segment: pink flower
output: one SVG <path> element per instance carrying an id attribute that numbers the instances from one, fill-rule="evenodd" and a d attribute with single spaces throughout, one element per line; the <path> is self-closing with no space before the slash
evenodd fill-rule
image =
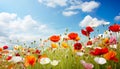
<path id="1" fill-rule="evenodd" d="M 115 36 L 111 36 L 109 42 L 111 44 L 117 44 L 117 41 Z"/>
<path id="2" fill-rule="evenodd" d="M 82 65 L 83 65 L 85 69 L 93 69 L 94 65 L 90 63 L 87 63 L 83 60 L 80 61 Z"/>

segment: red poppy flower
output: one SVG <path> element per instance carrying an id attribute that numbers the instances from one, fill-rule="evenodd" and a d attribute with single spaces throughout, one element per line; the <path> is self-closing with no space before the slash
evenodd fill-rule
<path id="1" fill-rule="evenodd" d="M 75 51 L 76 50 L 80 50 L 82 48 L 82 44 L 80 43 L 75 43 L 74 46 Z"/>
<path id="2" fill-rule="evenodd" d="M 90 52 L 90 54 L 94 55 L 95 56 L 105 54 L 108 52 L 108 48 L 101 48 L 103 49 L 96 48 L 96 49 Z"/>
<path id="3" fill-rule="evenodd" d="M 89 36 L 89 33 L 86 31 L 82 29 L 81 32 L 83 35 L 88 36 Z"/>
<path id="4" fill-rule="evenodd" d="M 81 33 L 86 36 L 87 36 L 91 35 L 89 34 L 94 31 L 92 27 L 88 26 L 87 25 L 86 30 L 83 30 L 82 28 Z"/>
<path id="5" fill-rule="evenodd" d="M 101 54 L 106 54 L 108 52 L 108 48 L 106 47 L 101 49 Z"/>
<path id="6" fill-rule="evenodd" d="M 113 60 L 114 62 L 118 62 L 120 60 L 118 58 L 114 57 Z"/>
<path id="7" fill-rule="evenodd" d="M 40 54 L 41 51 L 37 49 L 35 52 L 36 54 Z"/>
<path id="8" fill-rule="evenodd" d="M 87 44 L 88 45 L 92 45 L 92 41 L 88 41 Z"/>
<path id="9" fill-rule="evenodd" d="M 115 24 L 110 26 L 109 25 L 109 30 L 111 30 L 113 32 L 119 32 L 120 30 L 120 25 L 119 24 Z"/>
<path id="10" fill-rule="evenodd" d="M 87 25 L 86 30 L 88 33 L 89 33 L 94 31 L 92 27 L 88 26 Z"/>
<path id="11" fill-rule="evenodd" d="M 15 56 L 20 56 L 20 54 L 18 53 L 16 53 Z"/>
<path id="12" fill-rule="evenodd" d="M 3 46 L 3 49 L 8 49 L 8 46 Z"/>
<path id="13" fill-rule="evenodd" d="M 50 37 L 50 40 L 54 42 L 58 42 L 60 40 L 60 36 L 54 35 Z"/>
<path id="14" fill-rule="evenodd" d="M 90 52 L 90 54 L 95 55 L 93 56 L 101 55 L 101 49 L 97 48 L 95 50 Z"/>
<path id="15" fill-rule="evenodd" d="M 73 32 L 71 33 L 69 33 L 68 36 L 70 39 L 75 40 L 78 36 L 78 34 Z"/>
<path id="16" fill-rule="evenodd" d="M 9 56 L 5 59 L 7 60 L 11 60 L 12 58 L 12 56 Z"/>

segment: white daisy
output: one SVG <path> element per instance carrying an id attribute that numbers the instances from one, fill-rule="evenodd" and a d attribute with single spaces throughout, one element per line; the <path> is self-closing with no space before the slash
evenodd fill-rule
<path id="1" fill-rule="evenodd" d="M 77 52 L 75 53 L 79 56 L 83 56 L 85 54 L 82 52 Z"/>
<path id="2" fill-rule="evenodd" d="M 114 48 L 117 49 L 117 44 L 113 44 L 115 45 L 110 45 L 110 48 Z"/>
<path id="3" fill-rule="evenodd" d="M 58 60 L 54 60 L 49 63 L 52 63 L 50 64 L 54 66 L 59 65 L 57 64 L 61 61 Z"/>
<path id="4" fill-rule="evenodd" d="M 19 56 L 13 56 L 11 60 L 9 60 L 15 63 L 19 62 L 23 62 L 23 58 Z"/>
<path id="5" fill-rule="evenodd" d="M 106 63 L 106 59 L 101 57 L 95 57 L 94 60 L 96 63 L 101 64 L 101 65 Z"/>
<path id="6" fill-rule="evenodd" d="M 48 58 L 41 58 L 40 60 L 40 64 L 46 64 L 50 63 L 51 60 Z"/>

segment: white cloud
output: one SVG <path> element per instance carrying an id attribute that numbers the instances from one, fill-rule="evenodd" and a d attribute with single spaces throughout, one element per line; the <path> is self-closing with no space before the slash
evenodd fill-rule
<path id="1" fill-rule="evenodd" d="M 69 7 L 64 10 L 72 10 L 81 9 L 81 4 L 79 5 L 72 5 Z"/>
<path id="2" fill-rule="evenodd" d="M 76 5 L 72 5 L 69 7 L 65 9 L 67 10 L 73 10 L 80 9 L 84 12 L 92 12 L 95 8 L 99 7 L 99 3 L 94 1 L 89 1 L 91 2 L 77 2 L 77 4 Z"/>
<path id="3" fill-rule="evenodd" d="M 77 14 L 78 14 L 78 12 L 72 11 L 64 11 L 61 13 L 65 16 L 71 16 Z"/>
<path id="4" fill-rule="evenodd" d="M 114 20 L 116 21 L 120 21 L 120 14 L 119 16 L 115 16 Z"/>
<path id="5" fill-rule="evenodd" d="M 97 8 L 99 5 L 100 4 L 94 1 L 89 1 L 91 2 L 83 2 L 85 3 L 81 4 L 81 8 L 83 12 L 89 12 L 93 11 L 93 9 Z"/>
<path id="6" fill-rule="evenodd" d="M 84 1 L 84 2 L 81 0 L 38 0 L 40 4 L 42 4 L 49 7 L 56 8 L 58 6 L 64 8 L 64 10 L 62 12 L 63 16 L 65 12 L 65 16 L 73 16 L 72 15 L 73 14 L 78 14 L 78 11 L 77 13 L 73 11 L 80 10 L 82 10 L 84 12 L 91 12 L 96 8 L 98 8 L 100 4 L 98 2 L 94 1 L 91 1 L 87 2 L 89 1 Z M 72 14 L 70 15 L 68 14 Z M 69 12 L 66 12 L 67 11 Z M 75 13 L 73 13 L 73 12 L 74 12 Z M 67 14 L 68 15 L 66 15 L 66 14 Z"/>
<path id="7" fill-rule="evenodd" d="M 43 4 L 49 7 L 51 7 L 55 8 L 57 6 L 62 6 L 60 7 L 65 6 L 67 5 L 66 1 L 67 3 L 67 0 L 38 0 L 40 4 Z"/>
<path id="8" fill-rule="evenodd" d="M 12 13 L 1 12 L 0 15 L 0 29 L 1 27 L 0 34 L 0 44 L 3 43 L 3 44 L 7 44 L 7 41 L 10 40 L 15 40 L 28 41 L 35 40 L 39 40 L 39 38 L 46 38 L 54 32 L 55 32 L 54 29 L 50 28 L 48 25 L 41 23 L 40 23 L 35 20 L 29 15 L 27 15 L 22 18 L 21 18 L 16 15 L 18 14 Z"/>
<path id="9" fill-rule="evenodd" d="M 38 3 L 43 3 L 43 0 L 37 0 L 40 2 Z"/>
<path id="10" fill-rule="evenodd" d="M 11 14 L 3 12 L 0 14 L 0 21 L 8 22 L 6 21 L 10 22 L 8 21 L 15 19 L 17 15 L 13 13 Z"/>
<path id="11" fill-rule="evenodd" d="M 79 26 L 84 27 L 88 26 L 95 27 L 99 26 L 100 25 L 106 25 L 110 23 L 111 22 L 107 22 L 103 20 L 98 20 L 97 18 L 93 18 L 89 15 L 85 16 L 85 18 L 80 22 Z"/>

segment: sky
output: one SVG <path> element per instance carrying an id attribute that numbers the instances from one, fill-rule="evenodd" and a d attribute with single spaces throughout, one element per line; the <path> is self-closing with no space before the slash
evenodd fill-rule
<path id="1" fill-rule="evenodd" d="M 0 0 L 0 44 L 7 44 L 9 40 L 13 40 L 28 41 L 38 40 L 41 38 L 46 39 L 50 36 L 54 34 L 63 34 L 65 31 L 65 29 L 69 29 L 69 32 L 76 32 L 80 34 L 82 33 L 79 31 L 87 26 L 90 26 L 95 28 L 95 31 L 99 29 L 99 33 L 94 32 L 94 33 L 90 34 L 93 35 L 91 36 L 101 34 L 106 30 L 108 29 L 108 26 L 113 24 L 116 23 L 120 24 L 120 1 L 118 0 Z M 106 25 L 104 28 L 103 25 Z"/>

